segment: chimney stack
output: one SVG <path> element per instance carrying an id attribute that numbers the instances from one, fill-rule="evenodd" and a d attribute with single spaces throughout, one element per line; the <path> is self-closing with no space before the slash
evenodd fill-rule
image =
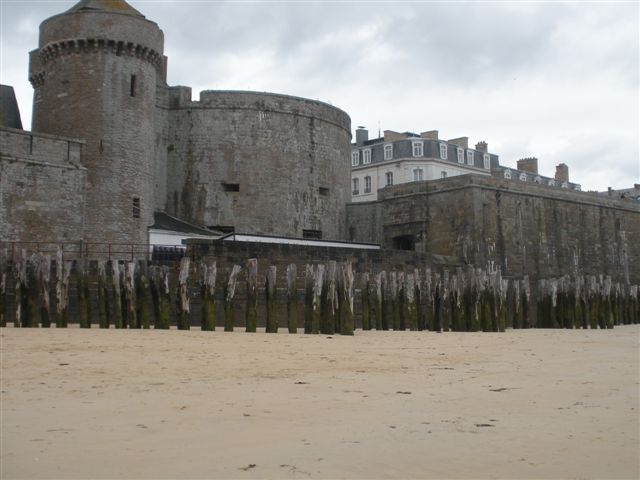
<path id="1" fill-rule="evenodd" d="M 420 132 L 420 137 L 431 140 L 438 140 L 438 130 L 432 130 L 430 131 Z"/>
<path id="2" fill-rule="evenodd" d="M 523 171 L 529 172 L 534 174 L 538 174 L 538 159 L 535 157 L 527 157 L 521 159 L 517 161 L 517 169 Z"/>
<path id="3" fill-rule="evenodd" d="M 476 144 L 476 148 L 474 148 L 478 151 L 487 153 L 488 151 L 488 145 L 486 142 L 482 141 Z"/>
<path id="4" fill-rule="evenodd" d="M 364 144 L 368 139 L 368 131 L 365 127 L 361 126 L 358 126 L 356 132 L 356 145 L 359 146 L 363 146 Z"/>
<path id="5" fill-rule="evenodd" d="M 560 164 L 556 166 L 555 178 L 557 181 L 564 182 L 569 182 L 569 170 L 567 165 L 563 163 Z"/>

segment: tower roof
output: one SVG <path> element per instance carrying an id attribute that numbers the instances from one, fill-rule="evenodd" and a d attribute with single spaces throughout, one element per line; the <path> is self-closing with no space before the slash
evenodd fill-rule
<path id="1" fill-rule="evenodd" d="M 82 11 L 101 11 L 126 14 L 137 16 L 144 18 L 144 15 L 132 7 L 124 0 L 81 0 L 66 12 L 68 13 Z"/>

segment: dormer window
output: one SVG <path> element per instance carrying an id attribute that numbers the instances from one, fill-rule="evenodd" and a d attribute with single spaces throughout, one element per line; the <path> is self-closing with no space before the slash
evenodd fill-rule
<path id="1" fill-rule="evenodd" d="M 565 188 L 568 189 L 569 187 L 569 186 L 568 182 L 564 182 L 561 184 L 561 188 Z"/>
<path id="2" fill-rule="evenodd" d="M 581 185 L 578 184 L 574 186 L 574 190 L 577 191 L 581 191 Z"/>
<path id="3" fill-rule="evenodd" d="M 371 162 L 371 149 L 367 149 L 363 150 L 363 164 L 370 164 Z"/>
<path id="4" fill-rule="evenodd" d="M 387 144 L 385 145 L 384 146 L 384 160 L 391 160 L 393 157 L 393 145 L 391 144 Z"/>
<path id="5" fill-rule="evenodd" d="M 504 178 L 510 180 L 512 177 L 511 171 L 508 169 L 507 168 L 504 172 Z"/>
<path id="6" fill-rule="evenodd" d="M 440 158 L 443 159 L 447 159 L 447 145 L 443 143 L 442 142 L 439 146 L 440 152 Z"/>
<path id="7" fill-rule="evenodd" d="M 358 166 L 359 164 L 359 151 L 353 151 L 351 155 L 351 158 L 352 166 Z"/>
<path id="8" fill-rule="evenodd" d="M 423 142 L 421 141 L 414 141 L 412 142 L 412 146 L 413 156 L 416 157 L 422 157 L 423 155 Z"/>
<path id="9" fill-rule="evenodd" d="M 519 178 L 520 181 L 524 181 L 525 183 L 527 181 L 527 177 L 526 173 L 520 173 Z"/>
<path id="10" fill-rule="evenodd" d="M 464 152 L 463 148 L 457 148 L 457 160 L 459 164 L 464 164 Z"/>
<path id="11" fill-rule="evenodd" d="M 536 176 L 534 179 L 534 182 L 538 184 L 541 184 L 542 180 L 540 176 Z"/>
<path id="12" fill-rule="evenodd" d="M 484 154 L 483 156 L 483 160 L 484 168 L 488 170 L 490 169 L 490 157 L 488 154 Z"/>
<path id="13" fill-rule="evenodd" d="M 551 179 L 548 181 L 548 185 L 553 187 L 557 185 L 556 184 L 555 180 Z"/>
<path id="14" fill-rule="evenodd" d="M 470 150 L 467 150 L 467 165 L 472 166 L 474 165 L 474 152 Z"/>

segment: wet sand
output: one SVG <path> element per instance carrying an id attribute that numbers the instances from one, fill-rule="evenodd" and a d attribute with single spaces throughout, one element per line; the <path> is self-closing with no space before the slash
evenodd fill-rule
<path id="1" fill-rule="evenodd" d="M 1 329 L 1 478 L 552 478 L 636 478 L 640 477 L 639 442 L 639 326 L 622 326 L 610 331 L 529 330 L 501 333 L 357 332 L 355 337 L 208 332 L 85 330 L 76 329 Z"/>

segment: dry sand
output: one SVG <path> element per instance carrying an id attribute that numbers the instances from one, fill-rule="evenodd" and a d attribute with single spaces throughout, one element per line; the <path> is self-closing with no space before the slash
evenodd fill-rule
<path id="1" fill-rule="evenodd" d="M 207 332 L 34 329 L 1 329 L 2 373 L 1 478 L 534 478 L 639 478 L 639 326 L 622 326 L 610 331 L 529 330 L 500 333 L 358 332 L 355 337 Z"/>

